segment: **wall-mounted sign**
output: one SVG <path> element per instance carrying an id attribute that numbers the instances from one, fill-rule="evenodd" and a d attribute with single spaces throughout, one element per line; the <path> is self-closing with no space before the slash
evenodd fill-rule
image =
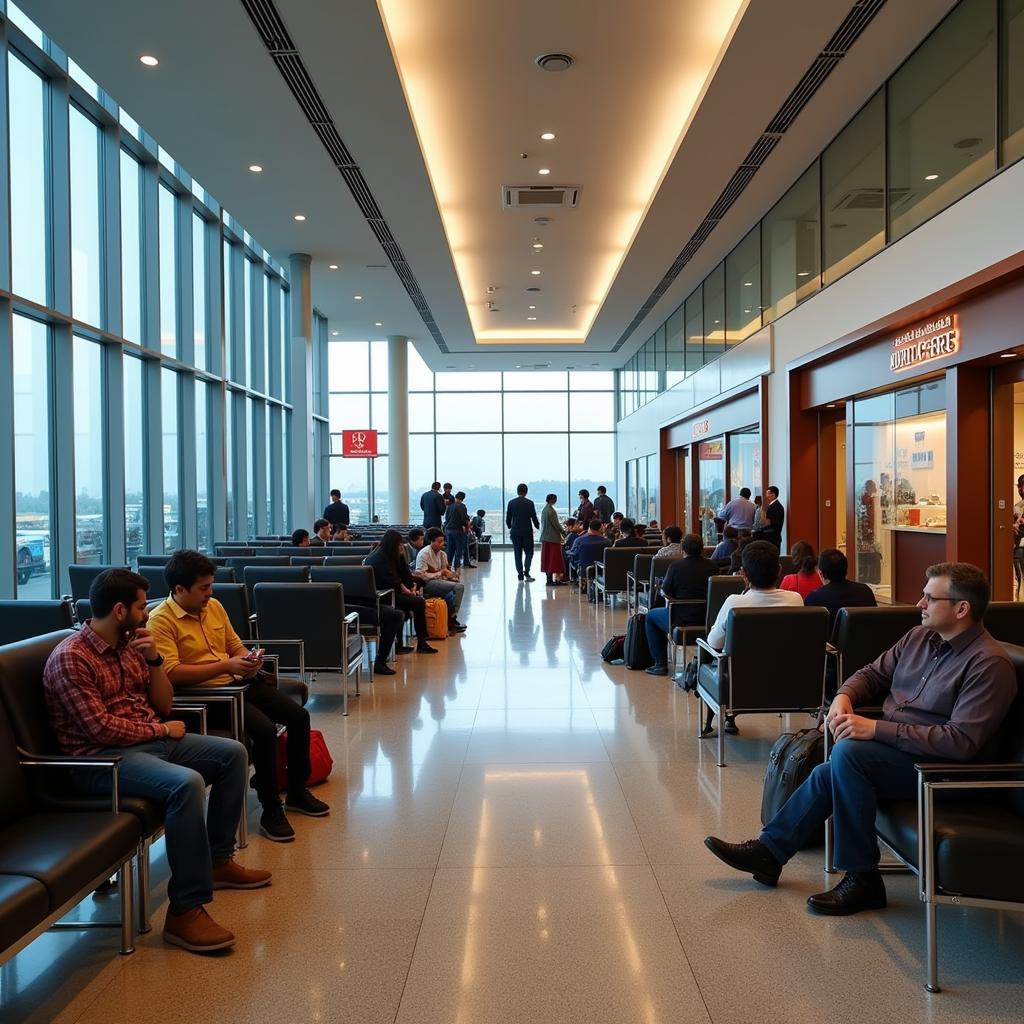
<path id="1" fill-rule="evenodd" d="M 711 424 L 709 419 L 704 419 L 699 421 L 694 422 L 692 426 L 692 436 L 695 440 L 709 433 L 711 429 Z"/>
<path id="2" fill-rule="evenodd" d="M 724 443 L 721 439 L 700 443 L 698 451 L 699 460 L 706 461 L 715 461 L 724 459 Z"/>
<path id="3" fill-rule="evenodd" d="M 894 338 L 890 355 L 890 370 L 897 373 L 955 353 L 959 350 L 959 332 L 956 313 L 950 313 L 911 328 Z"/>
<path id="4" fill-rule="evenodd" d="M 342 431 L 342 456 L 349 458 L 372 458 L 378 455 L 378 435 L 377 430 L 350 430 Z"/>
<path id="5" fill-rule="evenodd" d="M 911 454 L 911 470 L 925 470 L 934 468 L 934 450 L 929 450 L 925 451 L 916 451 Z"/>

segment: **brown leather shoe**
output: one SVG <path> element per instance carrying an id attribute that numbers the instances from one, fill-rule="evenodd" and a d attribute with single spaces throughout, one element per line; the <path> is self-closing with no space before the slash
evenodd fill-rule
<path id="1" fill-rule="evenodd" d="M 231 857 L 222 863 L 213 867 L 213 889 L 253 889 L 263 887 L 269 884 L 272 876 L 270 871 L 247 868 L 239 864 Z"/>
<path id="2" fill-rule="evenodd" d="M 174 915 L 168 910 L 163 933 L 164 941 L 198 953 L 210 952 L 231 947 L 235 942 L 235 936 L 231 932 L 217 924 L 209 915 L 203 906 L 199 906 L 181 915 Z"/>

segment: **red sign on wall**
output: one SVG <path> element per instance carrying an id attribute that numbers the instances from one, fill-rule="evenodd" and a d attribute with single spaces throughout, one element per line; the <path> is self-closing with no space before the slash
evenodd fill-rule
<path id="1" fill-rule="evenodd" d="M 342 457 L 361 458 L 369 458 L 376 457 L 378 453 L 378 437 L 377 430 L 347 430 L 342 432 Z"/>

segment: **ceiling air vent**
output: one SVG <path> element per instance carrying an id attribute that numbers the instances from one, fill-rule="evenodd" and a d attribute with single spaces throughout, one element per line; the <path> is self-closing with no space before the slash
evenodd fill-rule
<path id="1" fill-rule="evenodd" d="M 542 70 L 557 73 L 567 70 L 573 66 L 575 61 L 573 56 L 562 52 L 553 52 L 539 55 L 535 59 L 535 64 Z"/>
<path id="2" fill-rule="evenodd" d="M 524 185 L 522 186 L 502 186 L 502 200 L 504 209 L 549 207 L 577 208 L 580 186 L 550 186 Z"/>
<path id="3" fill-rule="evenodd" d="M 885 205 L 885 190 L 881 188 L 869 188 L 858 188 L 846 193 L 833 205 L 832 210 L 883 210 Z M 905 203 L 909 198 L 913 198 L 917 194 L 906 188 L 890 187 L 889 192 L 891 204 L 895 206 Z"/>

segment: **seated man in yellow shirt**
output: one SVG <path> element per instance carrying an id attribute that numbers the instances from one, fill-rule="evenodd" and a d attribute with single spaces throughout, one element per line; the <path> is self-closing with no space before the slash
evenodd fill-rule
<path id="1" fill-rule="evenodd" d="M 276 761 L 277 723 L 287 727 L 287 756 L 289 787 L 285 807 L 308 816 L 327 816 L 330 806 L 314 797 L 304 785 L 310 774 L 309 740 L 310 722 L 308 711 L 276 689 L 261 671 L 262 655 L 253 657 L 236 634 L 222 605 L 212 595 L 215 565 L 198 551 L 182 550 L 171 556 L 164 573 L 172 595 L 156 608 L 148 620 L 168 677 L 173 686 L 205 684 L 222 685 L 242 679 L 248 682 L 245 698 L 245 731 L 251 742 L 257 794 L 262 805 L 261 829 L 268 838 L 280 842 L 293 841 L 295 834 L 284 812 L 278 789 Z"/>

